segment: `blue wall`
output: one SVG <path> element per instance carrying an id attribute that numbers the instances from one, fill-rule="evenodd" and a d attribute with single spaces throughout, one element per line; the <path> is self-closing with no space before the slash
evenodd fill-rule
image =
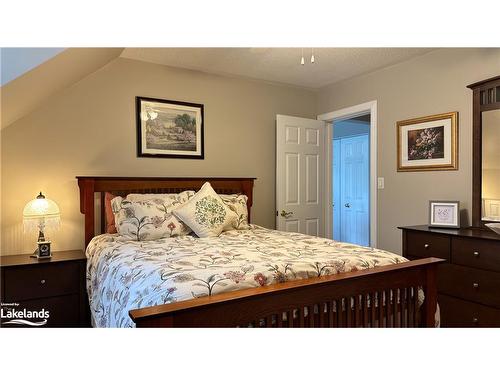
<path id="1" fill-rule="evenodd" d="M 1 48 L 0 51 L 1 56 L 0 73 L 0 86 L 18 77 L 53 57 L 64 50 L 64 48 Z"/>
<path id="2" fill-rule="evenodd" d="M 333 129 L 333 139 L 336 139 L 344 137 L 370 133 L 370 124 L 366 122 L 357 121 L 352 119 L 344 120 L 345 121 L 334 122 Z"/>

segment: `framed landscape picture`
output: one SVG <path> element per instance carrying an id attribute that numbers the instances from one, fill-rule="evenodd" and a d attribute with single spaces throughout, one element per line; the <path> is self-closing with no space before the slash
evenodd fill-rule
<path id="1" fill-rule="evenodd" d="M 398 172 L 407 171 L 453 170 L 458 169 L 458 112 L 447 113 L 423 117 L 407 120 L 397 122 L 397 136 L 398 142 L 397 146 L 398 158 L 397 168 Z"/>
<path id="2" fill-rule="evenodd" d="M 203 133 L 204 121 L 204 105 L 200 104 L 141 97 L 136 97 L 137 137 L 137 157 L 183 158 L 204 159 L 204 137 Z"/>

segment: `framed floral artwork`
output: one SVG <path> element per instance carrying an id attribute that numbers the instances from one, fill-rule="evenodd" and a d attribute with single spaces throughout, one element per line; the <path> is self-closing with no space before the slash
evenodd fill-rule
<path id="1" fill-rule="evenodd" d="M 429 201 L 429 227 L 437 227 L 456 228 L 460 228 L 460 205 L 459 201 Z"/>
<path id="2" fill-rule="evenodd" d="M 203 132 L 204 122 L 204 104 L 199 104 L 152 98 L 136 97 L 137 141 L 137 157 L 146 157 L 181 158 L 204 159 L 204 136 Z"/>
<path id="3" fill-rule="evenodd" d="M 442 114 L 423 117 L 401 121 L 397 121 L 397 149 L 398 155 L 397 172 L 410 171 L 453 170 L 458 170 L 458 112 L 451 112 Z"/>

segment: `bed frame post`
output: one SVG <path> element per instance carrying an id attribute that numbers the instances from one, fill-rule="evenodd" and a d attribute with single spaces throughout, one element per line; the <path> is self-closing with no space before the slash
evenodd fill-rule
<path id="1" fill-rule="evenodd" d="M 87 246 L 94 236 L 95 229 L 94 224 L 94 178 L 79 178 L 78 183 L 80 190 L 80 210 L 83 215 L 84 213 L 85 227 L 85 249 Z"/>
<path id="2" fill-rule="evenodd" d="M 437 264 L 430 264 L 426 269 L 426 282 L 424 288 L 423 287 L 425 296 L 424 305 L 422 309 L 423 315 L 422 323 L 424 327 L 431 328 L 435 328 L 435 315 L 437 307 Z"/>
<path id="3" fill-rule="evenodd" d="M 246 194 L 248 199 L 247 203 L 248 217 L 248 221 L 250 224 L 251 220 L 251 208 L 253 204 L 253 195 L 254 179 L 250 179 L 242 181 L 242 191 Z"/>

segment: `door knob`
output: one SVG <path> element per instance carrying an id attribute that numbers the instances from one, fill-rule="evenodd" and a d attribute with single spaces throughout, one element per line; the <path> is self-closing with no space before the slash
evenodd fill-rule
<path id="1" fill-rule="evenodd" d="M 345 206 L 346 208 L 350 208 L 351 207 L 349 203 L 346 203 Z"/>
<path id="2" fill-rule="evenodd" d="M 287 212 L 284 210 L 282 210 L 280 214 L 282 217 L 287 218 L 291 217 L 293 214 L 293 212 Z"/>

